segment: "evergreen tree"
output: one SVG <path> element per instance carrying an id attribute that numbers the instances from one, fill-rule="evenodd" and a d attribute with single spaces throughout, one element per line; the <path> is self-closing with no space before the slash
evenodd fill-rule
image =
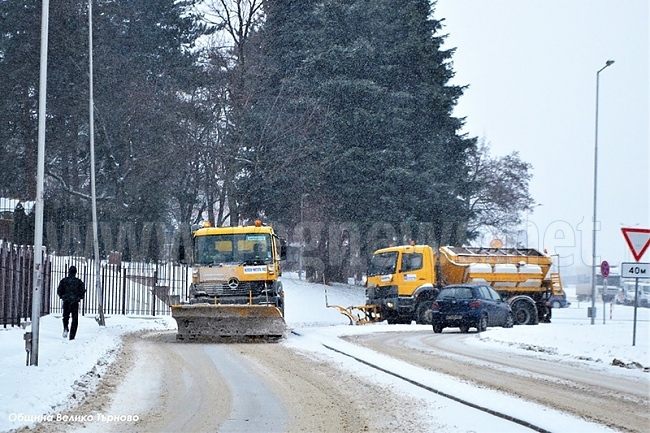
<path id="1" fill-rule="evenodd" d="M 441 50 L 440 22 L 431 18 L 430 2 L 415 0 L 387 1 L 329 1 L 322 2 L 267 2 L 267 18 L 263 41 L 266 48 L 264 62 L 275 69 L 266 78 L 284 118 L 296 119 L 286 107 L 310 107 L 304 111 L 312 114 L 310 135 L 300 128 L 286 129 L 288 137 L 278 141 L 279 154 L 292 159 L 296 149 L 308 157 L 292 171 L 269 168 L 263 176 L 270 183 L 284 184 L 291 194 L 286 203 L 298 203 L 300 195 L 294 189 L 306 186 L 325 221 L 353 221 L 366 230 L 375 222 L 384 221 L 395 225 L 419 221 L 434 222 L 438 241 L 442 241 L 443 226 L 465 224 L 467 213 L 458 197 L 466 187 L 465 151 L 474 144 L 459 133 L 463 121 L 452 117 L 452 110 L 463 88 L 447 84 L 453 73 L 448 62 L 453 52 Z M 298 212 L 288 215 L 282 209 L 270 212 L 276 220 L 295 220 Z"/>

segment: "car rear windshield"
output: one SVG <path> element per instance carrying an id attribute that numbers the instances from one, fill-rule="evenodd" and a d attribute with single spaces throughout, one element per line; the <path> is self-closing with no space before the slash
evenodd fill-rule
<path id="1" fill-rule="evenodd" d="M 467 287 L 460 287 L 458 288 L 446 288 L 441 290 L 438 296 L 438 299 L 473 299 L 473 294 L 472 289 Z"/>

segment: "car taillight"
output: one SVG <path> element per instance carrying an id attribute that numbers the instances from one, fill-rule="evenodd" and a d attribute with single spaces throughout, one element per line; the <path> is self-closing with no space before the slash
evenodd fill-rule
<path id="1" fill-rule="evenodd" d="M 440 308 L 439 304 L 436 302 L 435 301 L 432 305 L 432 310 L 439 310 Z"/>
<path id="2" fill-rule="evenodd" d="M 475 300 L 471 302 L 470 302 L 469 306 L 471 307 L 469 308 L 479 308 L 481 305 L 480 301 L 476 300 Z"/>

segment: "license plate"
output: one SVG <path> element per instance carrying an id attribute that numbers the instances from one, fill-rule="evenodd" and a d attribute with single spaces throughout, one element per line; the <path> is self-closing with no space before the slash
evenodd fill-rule
<path id="1" fill-rule="evenodd" d="M 446 318 L 448 320 L 460 320 L 464 317 L 461 315 L 447 315 Z"/>

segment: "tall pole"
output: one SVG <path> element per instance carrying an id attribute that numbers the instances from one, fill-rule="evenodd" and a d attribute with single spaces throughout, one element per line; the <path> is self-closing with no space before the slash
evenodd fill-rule
<path id="1" fill-rule="evenodd" d="M 592 242 L 592 285 L 591 322 L 592 326 L 595 322 L 596 310 L 595 311 L 596 288 L 596 262 L 597 258 L 596 253 L 596 235 L 597 213 L 597 184 L 598 162 L 598 118 L 599 84 L 599 74 L 606 68 L 610 66 L 614 63 L 614 60 L 608 60 L 605 65 L 597 71 L 596 96 L 595 130 L 594 170 L 593 204 L 593 219 Z"/>
<path id="2" fill-rule="evenodd" d="M 101 266 L 99 253 L 98 230 L 98 225 L 96 199 L 95 168 L 94 135 L 94 108 L 93 65 L 93 60 L 92 5 L 92 0 L 88 0 L 89 32 L 89 128 L 90 150 L 91 169 L 90 173 L 91 181 L 92 211 L 93 225 L 92 223 L 94 247 L 95 284 L 98 301 L 98 322 L 99 326 L 105 326 L 105 321 L 103 307 L 103 293 L 101 281 Z"/>
<path id="3" fill-rule="evenodd" d="M 302 280 L 303 265 L 304 243 L 304 231 L 303 216 L 304 202 L 304 198 L 310 194 L 307 193 L 301 194 L 300 207 L 300 218 L 301 238 L 300 242 L 299 263 L 299 280 Z"/>
<path id="4" fill-rule="evenodd" d="M 44 200 L 44 164 L 45 142 L 46 109 L 47 77 L 48 26 L 49 22 L 49 0 L 42 0 L 42 7 L 40 62 L 39 97 L 38 130 L 37 182 L 35 206 L 34 262 L 33 267 L 33 273 L 32 320 L 32 331 L 30 357 L 30 365 L 38 366 L 39 326 L 40 322 L 43 275 L 42 268 L 42 251 Z"/>

